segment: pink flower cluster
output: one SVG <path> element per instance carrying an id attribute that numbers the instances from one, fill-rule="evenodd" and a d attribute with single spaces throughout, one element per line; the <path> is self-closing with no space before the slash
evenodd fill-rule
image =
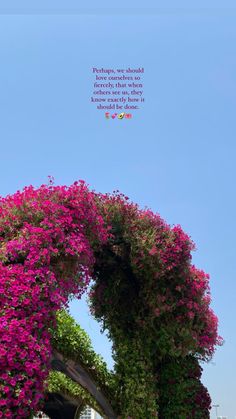
<path id="1" fill-rule="evenodd" d="M 69 296 L 73 294 L 79 298 L 84 291 L 90 279 L 94 262 L 94 250 L 107 241 L 109 233 L 98 210 L 94 193 L 90 192 L 83 181 L 68 187 L 42 186 L 38 189 L 30 187 L 0 200 L 0 342 L 0 418 L 27 418 L 39 408 L 44 395 L 44 382 L 48 374 L 51 352 L 49 327 L 55 327 L 55 312 L 67 303 Z"/>

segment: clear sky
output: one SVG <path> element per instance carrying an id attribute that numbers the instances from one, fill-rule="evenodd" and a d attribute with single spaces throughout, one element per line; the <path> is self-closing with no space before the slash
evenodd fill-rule
<path id="1" fill-rule="evenodd" d="M 235 322 L 236 315 L 235 252 L 235 220 L 236 208 L 235 189 L 236 171 L 235 166 L 236 148 L 235 144 L 236 74 L 236 11 L 225 9 L 233 6 L 233 2 L 214 2 L 216 9 L 186 10 L 187 1 L 179 3 L 183 11 L 171 9 L 176 3 L 169 1 L 162 10 L 126 11 L 112 12 L 111 8 L 120 5 L 105 1 L 100 5 L 111 9 L 89 12 L 46 14 L 12 14 L 18 2 L 8 2 L 8 15 L 4 14 L 5 9 L 1 4 L 0 11 L 0 194 L 5 195 L 29 184 L 37 186 L 47 181 L 47 175 L 54 175 L 57 184 L 68 184 L 83 178 L 97 191 L 108 192 L 118 189 L 143 206 L 149 206 L 171 224 L 180 224 L 196 243 L 197 249 L 193 258 L 195 264 L 211 275 L 212 305 L 220 320 L 220 332 L 225 340 L 224 346 L 218 350 L 212 363 L 205 366 L 203 380 L 210 392 L 213 402 L 220 405 L 219 414 L 234 419 L 236 415 L 235 395 L 236 347 Z M 132 120 L 106 120 L 90 102 L 92 87 L 91 67 L 145 67 L 145 106 L 135 114 Z M 112 364 L 109 343 L 99 335 L 99 328 L 87 314 L 85 302 L 71 304 L 71 312 L 92 337 L 95 348 Z M 200 2 L 196 5 L 211 7 L 213 2 Z M 49 4 L 61 7 L 64 3 L 56 1 Z M 145 2 L 145 7 L 154 7 L 154 2 Z M 90 1 L 85 6 L 91 8 L 96 5 Z M 129 1 L 130 8 L 136 5 L 136 1 Z M 67 2 L 68 6 L 75 7 L 75 2 Z M 47 2 L 41 0 L 42 9 Z"/>

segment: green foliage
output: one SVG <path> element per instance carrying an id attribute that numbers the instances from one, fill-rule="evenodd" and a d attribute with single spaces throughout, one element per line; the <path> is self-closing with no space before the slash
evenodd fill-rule
<path id="1" fill-rule="evenodd" d="M 68 313 L 65 309 L 57 312 L 57 328 L 51 331 L 52 333 L 52 346 L 66 358 L 64 359 L 71 359 L 79 362 L 97 384 L 97 389 L 102 391 L 105 396 L 112 402 L 114 399 L 114 374 L 108 370 L 107 366 L 101 356 L 96 354 L 92 348 L 91 341 L 87 334 L 75 321 Z M 50 375 L 50 392 L 55 386 L 59 385 L 68 390 L 71 395 L 78 394 L 83 399 L 87 398 L 90 402 L 86 404 L 97 406 L 96 402 L 92 402 L 92 398 L 87 394 L 86 390 L 81 389 L 79 385 L 75 384 L 72 385 L 73 382 L 62 374 L 54 373 Z"/>
<path id="2" fill-rule="evenodd" d="M 209 412 L 211 400 L 207 390 L 200 381 L 202 369 L 199 364 L 197 359 L 191 356 L 184 358 L 176 358 L 178 359 L 169 358 L 163 361 L 158 370 L 159 382 L 159 407 L 159 419 L 171 419 L 175 418 L 182 419 L 209 419 Z"/>
<path id="3" fill-rule="evenodd" d="M 156 383 L 153 377 L 152 365 L 150 362 L 150 354 L 146 353 L 143 348 L 143 344 L 136 339 L 123 339 L 117 347 L 115 357 L 116 365 L 115 363 L 116 395 L 116 399 L 118 402 L 116 409 L 120 414 L 122 418 L 132 417 L 133 418 L 152 418 L 157 417 L 157 412 L 158 408 L 157 403 L 157 392 Z"/>
<path id="4" fill-rule="evenodd" d="M 80 405 L 82 410 L 84 406 L 88 405 L 94 408 L 95 410 L 100 411 L 99 407 L 93 398 L 84 388 L 73 381 L 63 373 L 58 371 L 50 371 L 49 376 L 47 380 L 47 391 L 51 393 L 60 393 L 67 397 L 76 401 Z"/>

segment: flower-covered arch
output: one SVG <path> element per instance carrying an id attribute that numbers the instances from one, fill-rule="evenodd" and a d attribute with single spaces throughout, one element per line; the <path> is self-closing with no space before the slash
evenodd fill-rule
<path id="1" fill-rule="evenodd" d="M 208 275 L 191 265 L 192 242 L 179 226 L 170 227 L 156 214 L 147 209 L 142 210 L 121 194 L 104 195 L 90 191 L 84 181 L 79 181 L 68 187 L 64 186 L 44 185 L 37 189 L 31 186 L 0 200 L 0 292 L 1 298 L 0 313 L 1 317 L 0 326 L 0 418 L 27 418 L 42 406 L 45 393 L 45 386 L 50 369 L 53 350 L 52 332 L 57 326 L 56 314 L 62 307 L 66 308 L 71 297 L 81 298 L 92 278 L 94 282 L 90 296 L 92 312 L 108 331 L 113 343 L 115 362 L 115 374 L 111 384 L 113 397 L 112 403 L 117 416 L 139 418 L 158 417 L 169 418 L 160 412 L 166 411 L 162 387 L 170 384 L 164 371 L 171 371 L 178 362 L 188 365 L 190 358 L 194 363 L 211 358 L 217 344 L 222 343 L 217 331 L 217 318 L 209 307 L 210 301 Z M 209 411 L 209 397 L 201 388 L 201 396 L 196 392 L 200 413 L 205 399 L 204 412 Z M 180 418 L 199 417 L 196 406 L 194 416 L 190 406 Z M 192 379 L 199 380 L 199 373 Z"/>

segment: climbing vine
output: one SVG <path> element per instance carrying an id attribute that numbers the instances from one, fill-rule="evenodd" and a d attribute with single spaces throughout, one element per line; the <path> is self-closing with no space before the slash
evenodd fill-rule
<path id="1" fill-rule="evenodd" d="M 65 359 L 71 359 L 74 361 L 78 361 L 80 365 L 86 370 L 96 383 L 97 390 L 101 390 L 112 402 L 114 396 L 112 389 L 114 386 L 114 374 L 110 371 L 109 371 L 105 362 L 101 356 L 96 354 L 92 347 L 91 340 L 87 334 L 64 309 L 57 312 L 57 327 L 51 331 L 52 341 L 52 347 L 56 348 Z M 57 380 L 63 376 L 54 373 L 50 376 L 57 377 Z M 50 391 L 52 391 L 52 379 L 50 382 Z M 75 386 L 74 388 L 76 392 L 81 391 Z M 93 404 L 97 406 L 97 410 L 101 410 L 94 401 Z M 70 389 L 72 389 L 72 382 L 70 382 Z M 84 393 L 88 397 L 88 392 Z M 89 398 L 91 401 L 91 396 Z"/>
<path id="2" fill-rule="evenodd" d="M 72 297 L 80 298 L 93 277 L 95 281 L 90 295 L 92 312 L 108 331 L 113 343 L 115 362 L 115 375 L 111 385 L 105 367 L 90 353 L 90 361 L 95 360 L 98 381 L 102 386 L 107 377 L 107 387 L 115 391 L 114 396 L 117 412 L 123 418 L 131 417 L 140 418 L 156 416 L 159 409 L 160 390 L 158 372 L 163 359 L 168 357 L 185 362 L 190 354 L 197 359 L 206 360 L 212 356 L 216 347 L 222 341 L 217 332 L 217 319 L 210 307 L 209 276 L 191 264 L 191 252 L 194 248 L 192 241 L 179 226 L 170 227 L 158 215 L 147 209 L 143 210 L 120 194 L 104 195 L 90 191 L 84 181 L 79 181 L 68 187 L 64 186 L 44 185 L 37 189 L 31 186 L 0 200 L 0 388 L 0 418 L 27 418 L 42 407 L 47 388 L 46 384 L 50 368 L 50 358 L 55 344 L 62 352 L 80 350 L 83 358 L 83 349 L 77 346 L 69 320 L 61 314 L 63 322 L 55 315 L 62 307 L 66 308 Z M 65 343 L 52 332 L 62 322 L 67 325 L 71 339 L 64 334 Z"/>
<path id="3" fill-rule="evenodd" d="M 193 418 L 196 419 L 206 419 L 210 417 L 209 410 L 211 406 L 211 400 L 207 390 L 200 381 L 202 369 L 199 364 L 196 358 L 188 355 L 186 358 L 168 359 L 163 360 L 163 361 L 158 372 L 159 380 L 159 407 L 159 419 L 171 419 L 174 417 L 189 419 Z"/>

